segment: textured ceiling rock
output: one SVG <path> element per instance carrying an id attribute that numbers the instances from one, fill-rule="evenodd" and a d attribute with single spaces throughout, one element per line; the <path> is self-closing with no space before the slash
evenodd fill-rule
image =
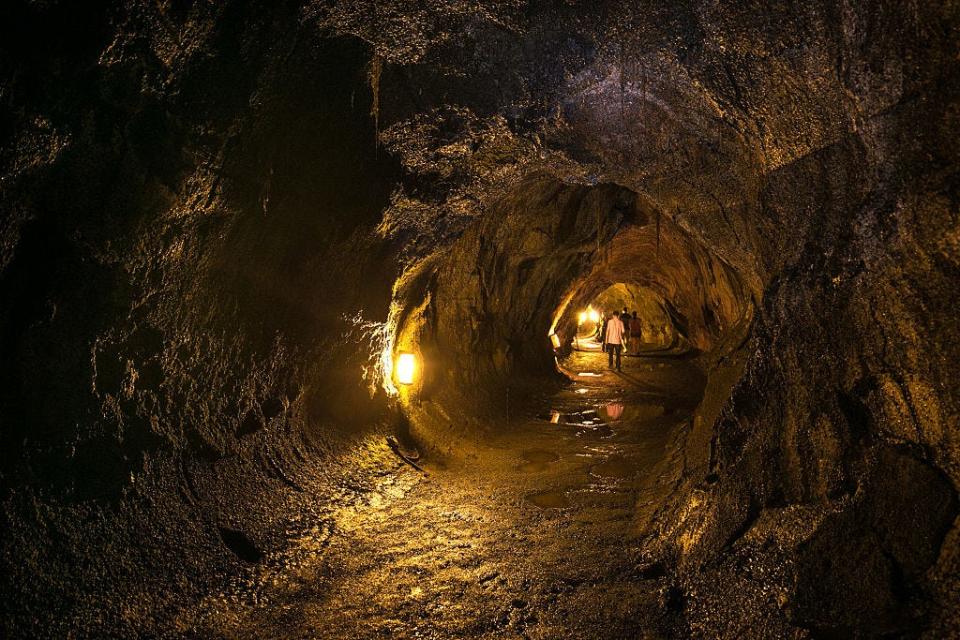
<path id="1" fill-rule="evenodd" d="M 698 529 L 678 529 L 678 547 L 706 559 L 743 533 L 767 509 L 810 501 L 842 511 L 846 494 L 870 491 L 862 462 L 886 441 L 913 443 L 917 464 L 940 467 L 957 487 L 960 455 L 955 427 L 959 405 L 954 384 L 957 324 L 944 305 L 958 282 L 956 150 L 946 142 L 957 129 L 957 51 L 955 11 L 951 7 L 900 3 L 845 4 L 591 3 L 590 7 L 558 2 L 516 12 L 512 6 L 439 4 L 409 18 L 416 47 L 401 39 L 394 54 L 389 30 L 376 30 L 380 14 L 367 13 L 347 29 L 371 42 L 383 61 L 378 78 L 380 124 L 390 148 L 417 150 L 402 153 L 406 190 L 438 229 L 444 216 L 495 218 L 505 189 L 532 175 L 549 175 L 564 183 L 626 186 L 729 271 L 760 305 L 751 338 L 741 352 L 751 356 L 729 402 L 708 402 L 688 447 L 691 490 L 708 471 L 719 478 Z M 881 572 L 831 622 L 794 620 L 823 630 L 861 627 L 869 633 L 915 624 L 910 617 L 873 623 L 854 600 L 897 603 L 900 593 L 921 588 L 918 572 L 903 587 Z M 836 600 L 817 569 L 804 566 L 803 598 Z M 518 311 L 509 319 L 491 316 L 485 327 L 536 317 L 522 302 L 534 299 L 520 287 L 504 308 Z M 689 588 L 702 591 L 724 581 L 695 562 L 683 561 L 691 567 Z M 843 556 L 843 538 L 860 534 L 842 527 L 824 529 L 820 544 Z M 941 594 L 957 593 L 948 553 L 934 573 Z M 720 381 L 738 378 L 725 369 L 744 358 L 720 356 L 710 389 L 726 388 Z M 745 614 L 728 601 L 717 610 L 698 610 L 690 616 L 739 617 Z M 512 273 L 538 273 L 510 263 L 494 282 L 506 282 Z M 477 256 L 457 254 L 453 259 L 466 274 Z M 386 4 L 387 24 L 404 21 L 403 11 Z M 889 552 L 883 541 L 863 542 L 878 558 Z M 958 613 L 949 606 L 936 624 L 955 625 Z M 755 563 L 775 563 L 774 554 L 754 550 Z M 704 287 L 668 290 L 678 300 Z M 508 344 L 525 349 L 519 328 Z M 627 256 L 649 255 L 639 243 Z M 935 526 L 927 530 L 934 542 L 943 533 Z M 598 254 L 580 259 L 600 265 Z"/>
<path id="2" fill-rule="evenodd" d="M 292 518 L 358 482 L 371 463 L 347 445 L 397 417 L 382 392 L 367 393 L 390 328 L 443 363 L 427 383 L 428 403 L 410 413 L 424 440 L 453 449 L 502 382 L 552 372 L 546 333 L 553 325 L 570 335 L 573 310 L 618 281 L 649 287 L 678 310 L 710 378 L 708 396 L 686 439 L 683 478 L 658 515 L 657 549 L 690 603 L 684 613 L 694 634 L 735 636 L 750 624 L 794 634 L 902 633 L 926 626 L 932 637 L 949 637 L 960 625 L 960 595 L 956 489 L 960 484 L 960 331 L 954 306 L 960 274 L 958 7 L 950 2 L 526 2 L 396 1 L 182 3 L 128 2 L 15 2 L 0 8 L 0 326 L 2 462 L 4 601 L 17 605 L 2 623 L 30 636 L 165 634 L 174 629 L 170 612 L 279 541 Z M 463 407 L 463 425 L 439 425 L 437 408 Z M 835 570 L 820 561 L 825 555 L 846 558 Z"/>

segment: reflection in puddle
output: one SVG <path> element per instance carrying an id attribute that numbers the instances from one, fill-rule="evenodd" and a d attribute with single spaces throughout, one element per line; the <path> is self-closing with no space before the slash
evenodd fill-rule
<path id="1" fill-rule="evenodd" d="M 604 405 L 603 410 L 609 420 L 614 421 L 620 420 L 624 411 L 624 405 L 619 402 L 612 402 Z"/>
<path id="2" fill-rule="evenodd" d="M 601 377 L 602 375 L 601 373 L 591 372 L 581 372 L 577 374 L 579 375 L 577 376 L 589 377 Z"/>
<path id="3" fill-rule="evenodd" d="M 604 423 L 595 409 L 588 409 L 580 412 L 564 413 L 553 409 L 549 414 L 542 414 L 538 416 L 541 420 L 546 420 L 553 424 L 560 424 L 574 426 L 594 426 Z"/>
<path id="4" fill-rule="evenodd" d="M 600 412 L 607 422 L 628 421 L 638 421 L 651 420 L 662 417 L 666 414 L 663 404 L 644 403 L 638 404 L 630 404 L 614 401 L 600 407 Z"/>
<path id="5" fill-rule="evenodd" d="M 570 506 L 570 503 L 565 493 L 561 491 L 549 491 L 526 495 L 525 499 L 541 509 L 562 509 Z"/>
<path id="6" fill-rule="evenodd" d="M 552 424 L 558 424 L 581 427 L 592 427 L 617 422 L 652 420 L 671 414 L 673 407 L 669 412 L 663 405 L 653 404 L 627 404 L 617 401 L 602 405 L 597 409 L 585 409 L 581 411 L 567 412 L 552 410 L 548 413 L 538 414 L 538 419 L 550 422 Z"/>

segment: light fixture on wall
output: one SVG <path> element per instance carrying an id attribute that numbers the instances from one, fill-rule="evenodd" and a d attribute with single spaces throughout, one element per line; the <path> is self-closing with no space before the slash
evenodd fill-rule
<path id="1" fill-rule="evenodd" d="M 395 379 L 398 384 L 407 385 L 413 385 L 417 374 L 418 364 L 415 354 L 408 352 L 399 352 L 397 358 L 395 370 Z"/>
<path id="2" fill-rule="evenodd" d="M 561 342 L 559 336 L 555 333 L 551 333 L 549 337 L 550 337 L 551 343 L 554 349 L 560 348 Z"/>

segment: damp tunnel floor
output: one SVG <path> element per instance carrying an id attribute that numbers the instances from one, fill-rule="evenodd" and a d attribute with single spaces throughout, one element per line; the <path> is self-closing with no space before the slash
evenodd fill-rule
<path id="1" fill-rule="evenodd" d="M 960 638 L 960 128 L 960 2 L 812 2 L 430 0 L 122 1 L 14 0 L 0 7 L 0 385 L 0 638 L 569 638 L 578 639 Z M 616 309 L 638 315 L 626 334 L 644 347 L 613 373 L 590 336 Z"/>
<path id="2" fill-rule="evenodd" d="M 372 490 L 357 501 L 345 503 L 297 543 L 269 558 L 223 593 L 211 594 L 197 610 L 183 614 L 182 626 L 229 637 L 369 637 L 400 632 L 406 637 L 514 637 L 639 637 L 646 632 L 668 632 L 674 620 L 665 576 L 639 554 L 644 506 L 656 504 L 676 479 L 676 437 L 689 420 L 703 390 L 703 376 L 690 360 L 665 357 L 625 357 L 622 372 L 607 370 L 605 354 L 576 351 L 560 364 L 571 381 L 562 390 L 536 397 L 515 408 L 484 450 L 463 463 L 440 463 L 427 456 L 417 461 L 423 472 L 397 458 L 395 467 L 380 471 Z"/>

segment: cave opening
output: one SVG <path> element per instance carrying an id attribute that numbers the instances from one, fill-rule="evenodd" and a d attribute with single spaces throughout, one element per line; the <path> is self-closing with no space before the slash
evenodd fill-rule
<path id="1" fill-rule="evenodd" d="M 960 15 L 951 2 L 787 3 L 509 1 L 293 0 L 14 2 L 0 7 L 0 576 L 0 637 L 422 637 L 655 638 L 954 637 L 960 634 L 960 385 L 960 333 L 954 305 L 960 273 L 958 226 Z M 624 309 L 631 314 L 621 368 L 602 350 L 604 323 Z"/>
<path id="2" fill-rule="evenodd" d="M 690 412 L 676 422 L 691 418 L 704 392 L 709 372 L 730 357 L 750 332 L 754 306 L 752 293 L 736 269 L 659 212 L 645 197 L 617 184 L 567 185 L 548 175 L 534 175 L 494 202 L 484 217 L 471 224 L 444 254 L 414 265 L 395 288 L 396 334 L 388 349 L 421 354 L 423 375 L 415 386 L 397 390 L 412 437 L 422 447 L 453 458 L 478 455 L 486 440 L 517 429 L 512 420 L 559 410 L 546 406 L 562 387 L 592 378 L 596 388 L 657 386 L 658 373 Z M 596 335 L 613 311 L 626 308 L 638 312 L 637 339 L 627 349 L 627 371 L 622 378 L 607 376 L 605 358 L 576 353 L 600 350 Z M 725 402 L 731 391 L 729 376 L 716 376 L 707 392 L 714 404 Z M 586 407 L 589 390 L 581 384 L 576 390 Z M 644 382 L 630 376 L 633 368 L 645 369 Z M 597 405 L 623 401 L 612 396 L 592 402 Z M 583 331 L 592 328 L 594 339 Z"/>
<path id="3" fill-rule="evenodd" d="M 653 290 L 636 284 L 616 283 L 606 289 L 585 309 L 577 312 L 577 325 L 573 339 L 569 346 L 574 349 L 595 351 L 602 348 L 604 323 L 616 311 L 621 311 L 621 317 L 629 340 L 628 351 L 631 355 L 680 347 L 680 341 L 686 338 L 678 331 L 667 307 L 672 304 L 664 300 Z"/>

